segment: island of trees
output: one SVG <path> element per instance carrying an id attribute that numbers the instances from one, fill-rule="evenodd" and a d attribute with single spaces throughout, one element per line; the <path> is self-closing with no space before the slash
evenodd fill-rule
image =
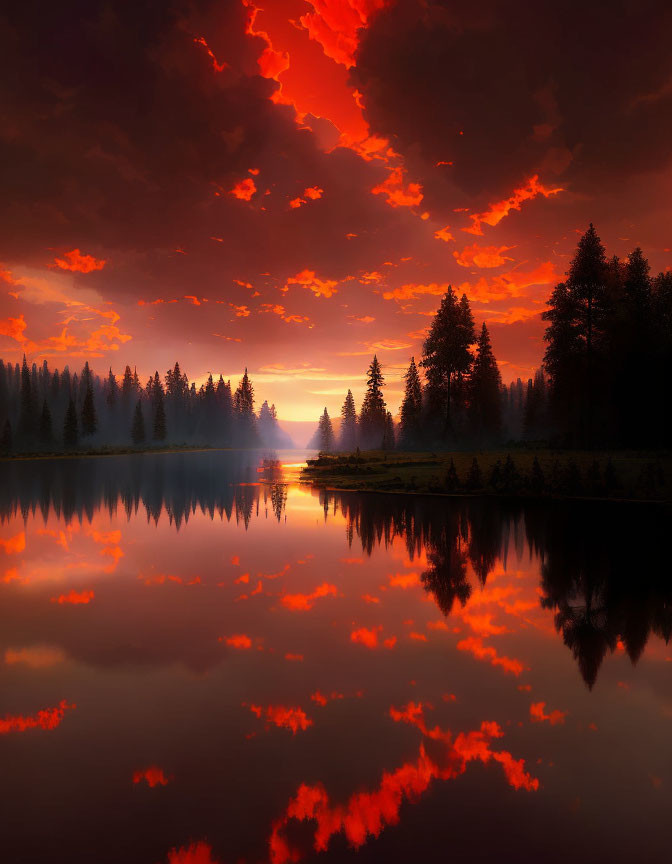
<path id="1" fill-rule="evenodd" d="M 69 368 L 51 370 L 46 360 L 41 366 L 29 366 L 24 355 L 22 364 L 5 364 L 0 358 L 0 454 L 91 450 L 105 448 L 144 448 L 181 444 L 200 446 L 238 447 L 292 447 L 291 439 L 279 428 L 275 406 L 264 401 L 259 411 L 255 411 L 254 389 L 246 369 L 235 391 L 221 375 L 216 383 L 211 374 L 198 390 L 177 363 L 161 378 L 158 371 L 142 386 L 136 371 L 126 366 L 120 384 L 111 368 L 104 380 L 97 376 L 86 361 L 80 374 L 71 374 Z"/>
<path id="2" fill-rule="evenodd" d="M 672 377 L 672 272 L 662 272 L 652 278 L 647 260 L 639 247 L 624 260 L 608 257 L 592 223 L 580 240 L 565 281 L 555 286 L 542 317 L 547 323 L 543 365 L 525 385 L 521 380 L 503 386 L 485 322 L 477 331 L 467 296 L 460 297 L 449 287 L 432 322 L 418 364 L 413 357 L 405 375 L 405 392 L 397 425 L 386 407 L 382 368 L 375 355 L 367 372 L 366 393 L 358 416 L 351 390 L 346 395 L 337 432 L 325 407 L 312 443 L 325 452 L 377 449 L 426 450 L 477 449 L 517 441 L 539 442 L 562 448 L 669 448 L 672 440 L 666 405 L 669 383 Z"/>

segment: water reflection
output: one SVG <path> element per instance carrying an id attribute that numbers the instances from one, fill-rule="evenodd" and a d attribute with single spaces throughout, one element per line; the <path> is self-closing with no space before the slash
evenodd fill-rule
<path id="1" fill-rule="evenodd" d="M 541 607 L 555 611 L 554 624 L 575 657 L 586 685 L 592 688 L 605 655 L 623 646 L 634 664 L 639 659 L 652 632 L 668 643 L 672 632 L 672 584 L 669 578 L 665 539 L 669 529 L 670 509 L 661 507 L 607 505 L 588 502 L 538 502 L 527 504 L 491 499 L 449 499 L 437 504 L 436 499 L 326 492 L 320 493 L 325 512 L 341 510 L 346 517 L 350 544 L 356 534 L 365 553 L 370 555 L 375 545 L 403 538 L 410 558 L 424 550 L 428 566 L 421 575 L 422 586 L 432 594 L 441 612 L 448 617 L 457 603 L 464 607 L 473 592 L 466 568 L 469 563 L 484 587 L 498 560 L 506 562 L 512 542 L 519 553 L 524 544 L 541 558 Z"/>
<path id="2" fill-rule="evenodd" d="M 0 463 L 0 754 L 5 782 L 0 797 L 5 823 L 0 860 L 15 864 L 44 860 L 105 864 L 193 864 L 310 861 L 443 862 L 448 849 L 466 863 L 501 857 L 518 861 L 629 860 L 628 838 L 638 837 L 638 861 L 663 857 L 672 778 L 669 760 L 671 593 L 663 550 L 669 512 L 662 508 L 540 502 L 532 506 L 488 499 L 452 499 L 314 492 L 288 474 L 282 454 L 204 453 Z"/>

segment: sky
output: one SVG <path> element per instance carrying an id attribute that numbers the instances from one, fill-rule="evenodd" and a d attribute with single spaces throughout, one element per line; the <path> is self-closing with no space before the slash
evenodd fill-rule
<path id="1" fill-rule="evenodd" d="M 348 387 L 361 403 L 367 366 L 375 352 L 383 365 L 389 407 L 396 413 L 410 356 L 421 356 L 423 336 L 449 283 L 470 299 L 476 323 L 487 322 L 504 381 L 530 377 L 544 355 L 542 312 L 553 285 L 562 280 L 580 233 L 593 221 L 610 253 L 623 257 L 640 244 L 656 273 L 672 266 L 670 223 L 672 192 L 672 6 L 649 0 L 605 4 L 447 0 L 256 0 L 138 0 L 132 4 L 79 0 L 54 4 L 9 0 L 0 11 L 0 357 L 78 369 L 87 358 L 99 375 L 136 365 L 142 380 L 179 362 L 191 380 L 202 382 L 210 371 L 236 383 L 247 366 L 260 400 L 274 401 L 284 422 L 315 421 L 325 405 L 337 415 Z"/>

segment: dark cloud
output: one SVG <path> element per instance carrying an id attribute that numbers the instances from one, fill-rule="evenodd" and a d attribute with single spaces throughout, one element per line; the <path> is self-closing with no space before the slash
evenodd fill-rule
<path id="1" fill-rule="evenodd" d="M 367 234 L 371 225 L 391 227 L 380 254 L 395 250 L 409 214 L 395 213 L 368 190 L 387 176 L 381 168 L 365 162 L 350 150 L 321 151 L 316 135 L 296 125 L 293 108 L 269 101 L 276 83 L 257 75 L 257 57 L 264 43 L 245 34 L 246 8 L 240 3 L 199 0 L 121 4 L 93 0 L 43 9 L 41 3 L 10 4 L 0 16 L 0 92 L 3 117 L 0 150 L 3 195 L 0 210 L 0 259 L 47 263 L 56 249 L 79 247 L 112 260 L 97 283 L 138 294 L 138 273 L 147 289 L 153 280 L 163 286 L 175 271 L 174 260 L 163 261 L 176 248 L 201 255 L 202 261 L 191 277 L 194 284 L 215 269 L 219 287 L 225 274 L 240 278 L 244 271 L 270 270 L 281 279 L 305 267 L 335 269 L 345 276 L 344 254 L 347 233 Z M 231 197 L 229 191 L 251 168 L 260 171 L 254 178 L 257 191 L 249 204 Z M 325 190 L 323 199 L 288 214 L 288 202 L 315 184 Z M 325 121 L 313 121 L 320 136 Z M 223 241 L 215 248 L 211 236 Z"/>
<path id="2" fill-rule="evenodd" d="M 505 196 L 534 172 L 549 184 L 559 179 L 586 192 L 619 182 L 622 175 L 664 168 L 672 159 L 672 54 L 669 49 L 672 26 L 672 6 L 659 0 L 590 4 L 580 1 L 517 3 L 489 0 L 477 4 L 464 0 L 400 0 L 377 16 L 362 40 L 352 78 L 364 95 L 366 114 L 374 132 L 390 137 L 424 183 L 426 203 L 435 208 L 471 199 L 476 207 Z M 454 161 L 454 166 L 435 167 L 439 161 Z"/>

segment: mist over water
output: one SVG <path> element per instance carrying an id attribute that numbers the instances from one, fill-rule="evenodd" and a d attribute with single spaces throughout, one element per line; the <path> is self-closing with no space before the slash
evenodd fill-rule
<path id="1" fill-rule="evenodd" d="M 150 864 L 315 861 L 444 861 L 452 852 L 462 861 L 655 860 L 665 855 L 672 775 L 669 746 L 672 601 L 665 541 L 670 512 L 664 506 L 549 502 L 318 492 L 296 482 L 301 453 L 205 452 L 14 462 L 0 464 L 0 755 L 3 767 L 1 860 Z"/>

